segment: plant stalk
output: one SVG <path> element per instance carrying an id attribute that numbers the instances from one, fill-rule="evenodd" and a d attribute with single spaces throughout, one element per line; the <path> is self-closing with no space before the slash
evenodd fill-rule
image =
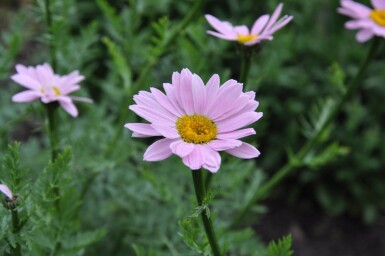
<path id="1" fill-rule="evenodd" d="M 214 256 L 219 256 L 221 255 L 220 251 L 213 226 L 211 220 L 208 216 L 209 212 L 205 208 L 201 213 L 201 217 L 204 227 L 207 236 Z M 192 173 L 195 191 L 196 196 L 199 208 L 204 206 L 204 199 L 206 195 L 206 191 L 204 186 L 203 179 L 202 170 L 192 170 Z"/>
<path id="2" fill-rule="evenodd" d="M 58 106 L 57 102 L 53 102 L 45 105 L 47 110 L 48 128 L 48 133 L 50 141 L 51 149 L 51 160 L 53 163 L 56 159 L 58 155 L 58 139 L 57 128 L 56 117 L 55 112 Z"/>
<path id="3" fill-rule="evenodd" d="M 13 209 L 11 210 L 12 220 L 12 231 L 15 235 L 19 233 L 20 229 L 20 224 L 19 220 L 18 213 L 17 209 Z M 15 247 L 12 247 L 11 245 L 12 255 L 17 256 L 21 256 L 21 248 L 20 244 L 16 241 L 15 243 Z"/>
<path id="4" fill-rule="evenodd" d="M 239 82 L 243 83 L 245 87 L 246 84 L 247 86 L 247 82 L 251 64 L 252 55 L 249 49 L 244 49 L 245 47 L 244 45 L 242 48 L 242 54 L 241 67 L 240 71 Z"/>
<path id="5" fill-rule="evenodd" d="M 49 36 L 49 43 L 50 63 L 54 71 L 56 71 L 57 66 L 56 55 L 56 48 L 54 42 L 54 38 L 52 24 L 52 17 L 50 7 L 50 0 L 44 0 L 44 6 L 45 18 L 47 29 Z"/>
<path id="6" fill-rule="evenodd" d="M 289 162 L 277 171 L 254 195 L 246 205 L 242 208 L 229 227 L 230 228 L 234 228 L 235 226 L 257 202 L 265 198 L 271 190 L 277 186 L 281 181 L 300 165 L 296 162 L 302 163 L 303 161 L 314 146 L 319 140 L 327 127 L 330 125 L 342 108 L 347 99 L 356 92 L 365 73 L 379 46 L 381 38 L 375 37 L 372 43 L 371 47 L 365 60 L 361 66 L 355 77 L 350 80 L 347 91 L 345 93 L 334 106 L 328 117 L 314 136 L 305 143 L 295 155 L 296 163 Z"/>

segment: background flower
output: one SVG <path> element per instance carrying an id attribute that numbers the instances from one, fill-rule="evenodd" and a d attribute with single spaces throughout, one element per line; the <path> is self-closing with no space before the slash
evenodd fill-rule
<path id="1" fill-rule="evenodd" d="M 77 100 L 87 102 L 92 102 L 92 100 L 81 97 L 70 97 L 69 94 L 80 89 L 78 83 L 84 79 L 84 77 L 80 75 L 78 71 L 74 71 L 69 74 L 64 76 L 60 76 L 54 73 L 50 65 L 46 63 L 33 67 L 27 67 L 20 64 L 16 65 L 16 69 L 17 73 L 11 77 L 12 80 L 27 88 L 28 90 L 18 93 L 11 98 L 15 102 L 28 102 L 40 99 L 44 103 L 48 103 L 58 101 L 61 107 L 75 118 L 78 114 L 78 110 L 71 100 Z"/>
<path id="2" fill-rule="evenodd" d="M 0 184 L 0 192 L 1 192 L 5 195 L 10 199 L 13 199 L 13 195 L 11 191 L 6 185 L 2 184 Z"/>
<path id="3" fill-rule="evenodd" d="M 149 122 L 149 124 L 135 123 L 129 123 L 124 126 L 133 131 L 133 137 L 140 137 L 163 136 L 164 138 L 157 141 L 148 148 L 144 155 L 144 161 L 160 161 L 174 154 L 178 155 L 186 166 L 193 170 L 204 168 L 212 172 L 218 171 L 221 161 L 218 151 L 224 151 L 237 157 L 247 159 L 259 156 L 259 151 L 253 146 L 238 139 L 255 134 L 255 130 L 251 128 L 242 128 L 256 121 L 262 117 L 262 112 L 254 112 L 258 106 L 254 92 L 242 92 L 243 85 L 234 80 L 230 80 L 220 86 L 219 75 L 213 75 L 206 86 L 198 75 L 192 73 L 187 69 L 183 69 L 181 73 L 175 72 L 172 77 L 172 84 L 165 83 L 163 86 L 166 94 L 155 88 L 151 88 L 151 92 L 142 91 L 134 97 L 136 104 L 129 107 L 134 112 Z"/>
<path id="4" fill-rule="evenodd" d="M 358 29 L 359 31 L 356 36 L 357 41 L 361 42 L 365 42 L 370 39 L 374 36 L 378 36 L 385 37 L 385 0 L 371 0 L 371 2 L 374 7 L 374 10 L 362 4 L 355 2 L 351 0 L 341 0 L 341 6 L 343 7 L 338 8 L 338 12 L 354 19 L 345 23 L 345 27 L 348 29 Z"/>
<path id="5" fill-rule="evenodd" d="M 274 12 L 271 17 L 267 14 L 263 15 L 255 21 L 250 31 L 248 27 L 244 25 L 234 26 L 230 23 L 226 21 L 221 21 L 215 17 L 209 14 L 205 15 L 206 19 L 210 24 L 217 32 L 213 31 L 207 31 L 207 33 L 222 39 L 238 42 L 245 45 L 254 45 L 261 42 L 263 40 L 273 40 L 273 33 L 280 29 L 287 24 L 292 20 L 293 16 L 286 15 L 277 21 L 278 18 L 282 10 L 283 5 L 284 4 L 280 3 Z"/>

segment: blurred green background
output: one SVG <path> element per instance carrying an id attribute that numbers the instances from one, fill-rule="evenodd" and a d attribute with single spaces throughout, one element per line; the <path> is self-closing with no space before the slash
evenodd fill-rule
<path id="1" fill-rule="evenodd" d="M 251 25 L 260 15 L 273 12 L 279 1 L 204 1 L 200 12 L 186 28 L 166 45 L 173 30 L 191 9 L 195 1 L 147 0 L 115 0 L 111 1 L 65 0 L 56 2 L 52 7 L 58 60 L 58 73 L 64 74 L 77 69 L 86 77 L 79 95 L 92 97 L 96 102 L 91 105 L 77 103 L 81 114 L 75 120 L 60 110 L 61 147 L 71 145 L 73 153 L 73 170 L 79 176 L 79 187 L 87 187 L 78 224 L 87 228 L 104 227 L 107 235 L 86 251 L 86 255 L 124 255 L 135 250 L 138 255 L 195 255 L 182 240 L 184 232 L 191 234 L 194 227 L 190 222 L 177 222 L 193 213 L 194 198 L 189 171 L 176 156 L 159 163 L 142 162 L 143 153 L 152 140 L 131 139 L 129 130 L 115 131 L 126 122 L 139 121 L 127 108 L 138 89 L 145 90 L 170 82 L 172 73 L 186 67 L 207 81 L 213 73 L 219 74 L 222 82 L 231 78 L 238 79 L 241 59 L 236 44 L 208 36 L 205 31 L 210 28 L 203 15 L 208 13 L 233 23 Z M 343 23 L 349 19 L 337 13 L 338 1 L 303 1 L 293 0 L 284 2 L 283 14 L 294 15 L 293 21 L 275 34 L 273 41 L 263 43 L 261 52 L 254 56 L 246 89 L 256 91 L 264 117 L 254 125 L 258 135 L 247 138 L 248 142 L 257 146 L 262 154 L 258 159 L 245 161 L 222 155 L 223 162 L 221 170 L 214 176 L 212 187 L 215 193 L 213 212 L 220 230 L 224 227 L 265 179 L 272 175 L 289 160 L 290 152 L 298 151 L 331 102 L 341 96 L 345 84 L 357 71 L 368 51 L 371 42 L 360 44 L 355 40 L 355 32 L 346 30 Z M 300 208 L 310 208 L 330 216 L 351 216 L 370 224 L 385 210 L 384 162 L 385 156 L 385 124 L 384 45 L 370 66 L 357 94 L 350 98 L 337 118 L 303 165 L 274 190 L 270 198 Z M 44 130 L 44 110 L 40 104 L 13 104 L 10 97 L 22 88 L 10 80 L 15 64 L 34 65 L 49 61 L 48 40 L 41 8 L 42 1 L 2 1 L 0 5 L 0 79 L 2 88 L 0 95 L 0 153 L 6 152 L 7 144 L 16 140 L 21 141 L 22 165 L 28 169 L 30 178 L 37 176 L 49 158 L 49 149 Z M 261 245 L 251 228 L 220 235 L 220 241 L 229 247 L 229 255 L 252 255 Z M 258 204 L 248 218 L 255 224 L 267 209 Z M 150 71 L 144 76 L 140 76 L 148 65 Z M 186 243 L 194 239 L 183 237 Z"/>

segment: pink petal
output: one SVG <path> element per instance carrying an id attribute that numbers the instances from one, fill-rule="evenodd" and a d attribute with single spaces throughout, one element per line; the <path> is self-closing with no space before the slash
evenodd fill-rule
<path id="1" fill-rule="evenodd" d="M 214 140 L 207 144 L 210 148 L 216 151 L 222 151 L 237 147 L 239 147 L 242 143 L 241 141 L 237 140 L 229 139 L 225 139 L 227 140 Z"/>
<path id="2" fill-rule="evenodd" d="M 179 111 L 179 109 L 174 106 L 176 105 L 173 105 L 168 97 L 159 90 L 156 88 L 150 88 L 151 91 L 154 98 L 157 102 L 171 113 L 175 115 L 175 116 L 179 116 L 183 115 L 183 113 Z"/>
<path id="3" fill-rule="evenodd" d="M 205 156 L 201 146 L 199 145 L 195 145 L 194 149 L 191 153 L 186 156 L 182 158 L 183 163 L 187 166 L 192 170 L 197 170 L 201 168 L 205 162 Z"/>
<path id="4" fill-rule="evenodd" d="M 195 113 L 201 113 L 203 112 L 205 108 L 206 98 L 206 89 L 204 84 L 202 80 L 198 75 L 194 74 L 192 78 L 192 91 L 193 95 L 194 107 Z"/>
<path id="5" fill-rule="evenodd" d="M 269 19 L 269 15 L 265 14 L 267 15 L 263 15 L 256 20 L 253 25 L 251 30 L 251 34 L 253 35 L 260 34 L 263 29 L 268 21 Z"/>
<path id="6" fill-rule="evenodd" d="M 364 30 L 360 30 L 356 35 L 356 38 L 358 42 L 362 43 L 367 41 L 373 37 L 374 36 L 372 31 L 368 29 L 362 29 Z"/>
<path id="7" fill-rule="evenodd" d="M 216 37 L 226 40 L 236 41 L 237 40 L 237 36 L 233 35 L 225 35 L 212 31 L 208 30 L 207 33 Z"/>
<path id="8" fill-rule="evenodd" d="M 187 156 L 188 155 L 194 150 L 195 146 L 193 143 L 187 143 L 182 140 L 178 140 L 170 144 L 170 147 L 173 153 L 181 157 L 182 158 Z"/>
<path id="9" fill-rule="evenodd" d="M 172 155 L 172 152 L 170 148 L 170 144 L 175 140 L 173 140 L 165 138 L 159 140 L 155 142 L 147 148 L 146 152 L 144 154 L 144 160 L 147 161 L 160 161 L 165 159 Z"/>
<path id="10" fill-rule="evenodd" d="M 50 85 L 55 85 L 56 79 L 57 81 L 58 76 L 55 75 L 50 65 L 46 63 L 45 63 L 41 65 L 37 65 L 35 69 L 35 73 L 40 83 L 40 84 L 45 85 L 49 84 Z"/>
<path id="11" fill-rule="evenodd" d="M 63 96 L 59 98 L 58 97 L 58 101 L 61 107 L 72 116 L 75 117 L 79 116 L 78 115 L 78 111 L 76 107 L 73 103 L 71 99 L 69 97 Z"/>
<path id="12" fill-rule="evenodd" d="M 213 150 L 208 147 L 202 147 L 205 157 L 205 161 L 202 167 L 205 169 L 209 170 L 210 172 L 215 173 L 219 170 L 221 163 L 221 159 L 220 155 L 217 151 Z"/>
<path id="13" fill-rule="evenodd" d="M 350 29 L 357 29 L 361 27 L 359 20 L 351 20 L 345 23 L 345 28 Z"/>
<path id="14" fill-rule="evenodd" d="M 264 30 L 264 31 L 268 31 L 273 25 L 277 20 L 282 10 L 283 6 L 283 5 L 284 4 L 280 3 L 275 10 L 272 15 Z"/>
<path id="15" fill-rule="evenodd" d="M 253 146 L 247 143 L 243 142 L 241 146 L 236 148 L 231 149 L 224 151 L 234 156 L 245 159 L 249 159 L 257 157 L 260 155 L 260 152 Z"/>
<path id="16" fill-rule="evenodd" d="M 167 97 L 170 101 L 170 102 L 173 106 L 180 114 L 179 116 L 186 114 L 179 102 L 179 96 L 177 96 L 174 84 L 164 83 L 163 82 L 163 87 L 166 93 Z M 177 73 L 177 74 L 179 73 L 175 72 L 173 73 Z M 174 78 L 174 75 L 173 76 Z"/>
<path id="17" fill-rule="evenodd" d="M 241 26 L 235 26 L 234 29 L 238 36 L 239 35 L 248 35 L 250 34 L 249 31 L 248 27 L 244 25 L 239 25 Z"/>
<path id="18" fill-rule="evenodd" d="M 11 191 L 6 185 L 2 184 L 0 184 L 0 191 L 4 194 L 10 199 L 13 199 L 13 195 Z"/>
<path id="19" fill-rule="evenodd" d="M 155 136 L 161 136 L 161 134 L 150 125 L 152 124 L 134 123 L 128 123 L 124 125 L 124 127 L 134 132 L 138 135 L 143 135 L 139 137 L 144 137 L 144 136 L 148 137 Z"/>
<path id="20" fill-rule="evenodd" d="M 252 128 L 245 128 L 247 129 L 243 129 L 229 132 L 225 133 L 219 133 L 217 136 L 218 139 L 238 139 L 252 135 L 256 134 L 255 130 Z"/>
<path id="21" fill-rule="evenodd" d="M 207 14 L 208 15 L 205 15 L 206 20 L 210 23 L 209 24 L 221 34 L 224 36 L 232 37 L 236 37 L 236 35 L 234 31 L 233 32 L 233 27 L 231 26 L 229 22 L 223 22 L 211 15 Z"/>
<path id="22" fill-rule="evenodd" d="M 220 90 L 220 79 L 218 75 L 216 74 L 214 74 L 209 80 L 206 85 L 206 98 L 205 111 L 202 113 L 206 115 L 215 103 L 215 100 L 212 99 L 216 99 L 218 94 Z"/>
<path id="23" fill-rule="evenodd" d="M 238 116 L 221 121 L 220 121 L 216 123 L 218 128 L 218 133 L 223 133 L 231 131 L 237 130 L 254 122 L 261 118 L 263 114 L 260 112 L 247 112 L 243 114 Z"/>
<path id="24" fill-rule="evenodd" d="M 24 73 L 19 73 L 12 76 L 11 77 L 12 80 L 21 85 L 29 89 L 35 90 L 39 90 L 41 86 L 37 80 L 35 80 L 26 74 Z M 21 68 L 19 67 L 18 67 L 19 69 Z"/>
<path id="25" fill-rule="evenodd" d="M 28 91 L 24 91 L 16 94 L 12 97 L 12 101 L 15 102 L 28 102 L 33 101 L 37 99 L 41 96 L 39 92 L 28 90 Z"/>
<path id="26" fill-rule="evenodd" d="M 179 138 L 180 136 L 175 126 L 172 127 L 164 125 L 158 124 L 152 124 L 152 127 L 156 130 L 163 136 L 167 138 L 172 139 Z"/>
<path id="27" fill-rule="evenodd" d="M 140 91 L 139 94 L 134 96 L 134 100 L 137 104 L 137 105 L 146 109 L 153 113 L 156 113 L 156 115 L 160 115 L 169 120 L 173 122 L 177 119 L 177 116 L 170 112 L 156 101 L 153 94 L 148 92 L 142 91 Z"/>
<path id="28" fill-rule="evenodd" d="M 271 34 L 275 33 L 275 32 L 283 27 L 289 23 L 293 18 L 293 16 L 288 16 L 286 15 L 281 19 L 269 29 L 268 33 Z"/>
<path id="29" fill-rule="evenodd" d="M 167 125 L 171 126 L 175 125 L 175 120 L 171 120 L 161 112 L 155 109 L 153 109 L 143 106 L 136 105 L 132 105 L 128 108 L 149 122 L 155 124 Z"/>
<path id="30" fill-rule="evenodd" d="M 187 69 L 183 69 L 180 76 L 180 85 L 178 89 L 179 91 L 180 102 L 183 107 L 183 108 L 188 115 L 193 115 L 194 113 L 194 105 L 192 89 L 192 73 Z"/>
<path id="31" fill-rule="evenodd" d="M 212 104 L 206 111 L 208 116 L 213 120 L 218 117 L 224 113 L 229 109 L 236 103 L 236 99 L 241 95 L 242 91 L 242 85 L 238 83 L 234 80 L 229 80 L 223 84 L 220 88 L 220 90 L 217 96 Z"/>
<path id="32" fill-rule="evenodd" d="M 378 9 L 383 10 L 385 9 L 385 1 L 383 0 L 371 0 L 372 5 L 376 8 L 374 9 Z"/>
<path id="33" fill-rule="evenodd" d="M 362 18 L 369 16 L 371 9 L 368 7 L 360 3 L 355 2 L 350 0 L 344 0 L 346 1 L 341 1 L 341 6 L 354 12 L 355 13 L 355 17 L 357 18 L 361 17 Z"/>

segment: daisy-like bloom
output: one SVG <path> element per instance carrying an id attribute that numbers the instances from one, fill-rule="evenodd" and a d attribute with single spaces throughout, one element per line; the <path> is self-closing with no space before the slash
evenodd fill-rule
<path id="1" fill-rule="evenodd" d="M 144 161 L 160 161 L 174 154 L 182 158 L 183 163 L 192 170 L 203 168 L 216 173 L 220 166 L 221 158 L 218 152 L 223 151 L 240 158 L 248 159 L 258 157 L 260 153 L 255 147 L 238 139 L 255 134 L 255 129 L 244 127 L 256 121 L 263 116 L 261 112 L 255 112 L 258 103 L 255 99 L 255 92 L 242 93 L 243 85 L 234 80 L 229 80 L 221 86 L 219 77 L 215 73 L 205 85 L 199 76 L 191 73 L 188 69 L 183 69 L 180 73 L 174 72 L 172 76 L 172 84 L 168 83 L 162 84 L 166 94 L 155 88 L 150 88 L 151 92 L 141 91 L 134 98 L 135 104 L 128 108 L 149 122 L 148 124 L 138 123 L 129 123 L 124 126 L 133 132 L 133 137 L 144 137 L 161 136 L 165 137 L 151 144 L 144 154 Z"/>
<path id="2" fill-rule="evenodd" d="M 93 102 L 90 99 L 81 97 L 67 96 L 71 93 L 80 89 L 78 83 L 84 79 L 84 77 L 80 75 L 78 71 L 74 71 L 69 74 L 64 76 L 60 76 L 54 73 L 50 65 L 46 63 L 33 67 L 27 67 L 20 64 L 16 65 L 16 69 L 17 73 L 11 77 L 12 80 L 27 88 L 28 90 L 18 93 L 12 97 L 12 102 L 30 102 L 39 99 L 45 104 L 57 101 L 64 110 L 68 112 L 71 116 L 75 117 L 78 115 L 78 111 L 72 100 L 76 100 L 86 102 Z"/>
<path id="3" fill-rule="evenodd" d="M 0 184 L 0 192 L 2 192 L 9 200 L 13 200 L 14 198 L 14 197 L 11 191 L 6 185 L 2 184 Z"/>
<path id="4" fill-rule="evenodd" d="M 385 0 L 370 0 L 374 8 L 372 9 L 362 4 L 349 0 L 341 0 L 341 6 L 343 7 L 338 8 L 338 12 L 354 19 L 345 23 L 345 27 L 348 29 L 358 29 L 359 31 L 356 35 L 357 42 L 365 42 L 375 36 L 385 37 Z"/>
<path id="5" fill-rule="evenodd" d="M 292 20 L 293 16 L 284 15 L 279 21 L 278 18 L 281 12 L 283 7 L 283 3 L 280 3 L 274 12 L 271 17 L 267 14 L 263 15 L 255 21 L 250 31 L 248 27 L 244 25 L 234 26 L 230 23 L 226 21 L 221 21 L 215 17 L 211 15 L 205 15 L 206 19 L 210 24 L 217 32 L 213 31 L 207 31 L 207 33 L 219 38 L 232 41 L 236 41 L 241 44 L 249 46 L 259 43 L 264 40 L 272 40 L 273 38 L 272 34 L 286 25 Z"/>

